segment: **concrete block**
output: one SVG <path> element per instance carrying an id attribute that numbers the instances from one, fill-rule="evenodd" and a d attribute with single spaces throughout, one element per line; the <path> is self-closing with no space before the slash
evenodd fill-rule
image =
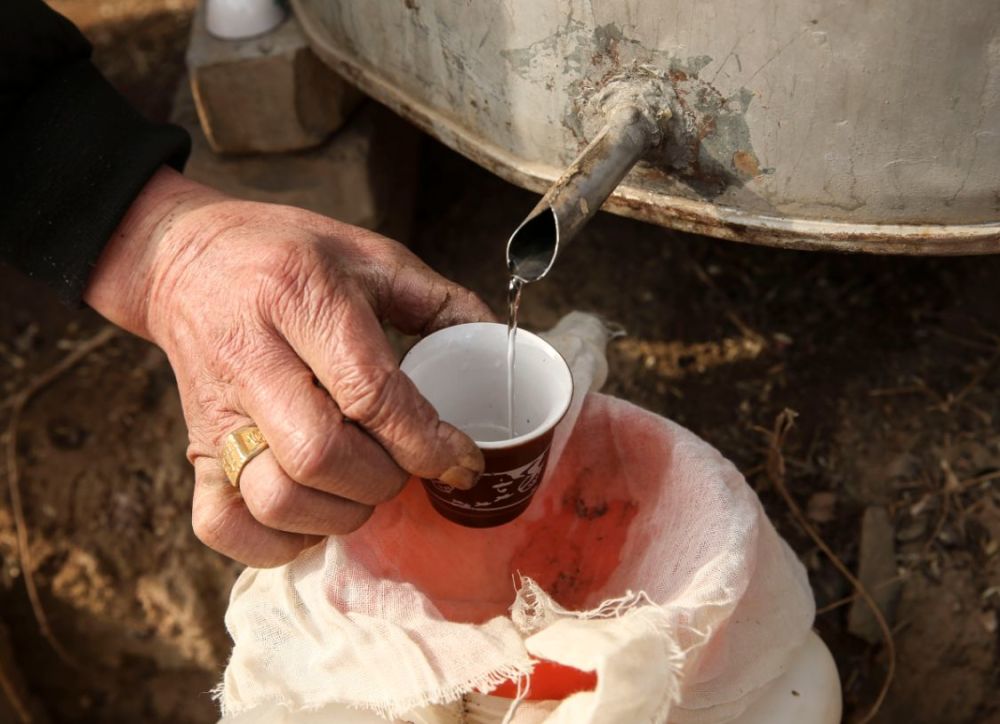
<path id="1" fill-rule="evenodd" d="M 175 99 L 172 121 L 188 130 L 192 137 L 192 153 L 185 172 L 188 177 L 237 197 L 301 207 L 356 225 L 375 230 L 403 242 L 407 241 L 414 208 L 420 133 L 408 123 L 373 101 L 366 101 L 343 127 L 318 147 L 305 151 L 262 155 L 222 156 L 215 154 L 199 125 L 188 82 L 182 82 Z"/>
<path id="2" fill-rule="evenodd" d="M 292 16 L 271 32 L 256 38 L 241 40 L 223 40 L 210 35 L 206 29 L 204 1 L 195 14 L 187 57 L 187 63 L 201 123 L 211 147 L 218 152 L 234 153 L 291 151 L 313 147 L 323 142 L 329 134 L 341 126 L 362 99 L 361 93 L 322 63 L 309 47 L 297 19 Z"/>

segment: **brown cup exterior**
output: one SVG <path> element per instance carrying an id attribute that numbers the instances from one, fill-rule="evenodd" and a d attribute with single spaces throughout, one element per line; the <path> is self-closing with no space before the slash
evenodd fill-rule
<path id="1" fill-rule="evenodd" d="M 515 519 L 527 509 L 544 476 L 555 428 L 555 425 L 544 434 L 512 447 L 500 449 L 483 449 L 485 464 L 484 472 L 471 489 L 463 491 L 438 481 L 422 480 L 430 502 L 437 512 L 452 522 L 468 527 L 485 528 L 502 525 Z"/>

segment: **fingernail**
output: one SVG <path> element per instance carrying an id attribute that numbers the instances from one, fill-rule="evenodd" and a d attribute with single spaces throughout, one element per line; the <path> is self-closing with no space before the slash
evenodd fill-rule
<path id="1" fill-rule="evenodd" d="M 478 475 L 484 470 L 485 464 L 484 458 L 482 453 L 477 447 L 472 453 L 460 454 L 457 460 L 460 465 L 474 472 Z"/>
<path id="2" fill-rule="evenodd" d="M 471 489 L 479 477 L 479 473 L 466 467 L 458 465 L 450 468 L 439 476 L 439 480 L 455 488 L 466 490 Z"/>

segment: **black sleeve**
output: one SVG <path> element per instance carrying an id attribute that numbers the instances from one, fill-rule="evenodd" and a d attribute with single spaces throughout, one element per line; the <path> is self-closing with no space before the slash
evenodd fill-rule
<path id="1" fill-rule="evenodd" d="M 148 179 L 165 163 L 181 170 L 190 150 L 190 138 L 177 126 L 148 122 L 105 80 L 89 60 L 91 46 L 69 21 L 38 0 L 0 0 L 0 259 L 49 284 L 68 303 L 79 303 L 91 270 L 111 234 Z"/>

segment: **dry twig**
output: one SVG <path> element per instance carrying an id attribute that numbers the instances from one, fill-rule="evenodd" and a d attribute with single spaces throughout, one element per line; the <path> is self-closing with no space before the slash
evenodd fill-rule
<path id="1" fill-rule="evenodd" d="M 31 699 L 30 694 L 23 685 L 15 658 L 13 649 L 10 644 L 9 632 L 2 622 L 0 622 L 0 699 L 6 706 L 1 708 L 8 709 L 13 716 L 13 721 L 22 724 L 31 724 L 39 720 L 46 721 L 43 714 L 39 712 Z"/>
<path id="2" fill-rule="evenodd" d="M 952 490 L 948 488 L 947 483 L 939 490 L 934 493 L 943 495 L 943 500 L 939 517 L 931 534 L 926 541 L 923 550 L 923 555 L 927 556 L 935 541 L 944 528 L 949 516 L 952 500 Z"/>
<path id="3" fill-rule="evenodd" d="M 946 412 L 960 404 L 967 395 L 982 383 L 993 370 L 1000 361 L 1000 347 L 998 347 L 993 354 L 969 381 L 966 385 L 953 395 L 948 396 L 942 406 L 943 411 Z"/>
<path id="4" fill-rule="evenodd" d="M 816 610 L 816 615 L 821 615 L 832 611 L 854 602 L 860 597 L 860 593 L 856 590 L 849 595 L 828 604 Z M 909 576 L 909 571 L 907 571 L 888 579 L 881 581 L 878 585 L 874 587 L 874 590 L 880 590 L 887 587 L 904 580 Z"/>
<path id="5" fill-rule="evenodd" d="M 992 472 L 980 475 L 975 477 L 960 481 L 959 485 L 962 492 L 966 491 L 971 488 L 984 483 L 1000 479 L 1000 471 L 992 471 Z"/>
<path id="6" fill-rule="evenodd" d="M 745 338 L 764 342 L 764 337 L 747 323 L 736 311 L 736 306 L 729 297 L 711 277 L 698 261 L 691 259 L 690 264 L 696 275 L 703 284 L 719 295 L 726 309 L 725 314 L 729 320 L 740 332 Z"/>
<path id="7" fill-rule="evenodd" d="M 17 460 L 17 432 L 21 415 L 28 403 L 37 393 L 73 367 L 90 354 L 113 339 L 119 333 L 115 327 L 105 327 L 80 345 L 57 363 L 34 379 L 21 391 L 12 398 L 7 434 L 6 457 L 7 478 L 16 529 L 17 550 L 18 562 L 23 574 L 26 589 L 39 630 L 58 656 L 69 665 L 76 668 L 80 667 L 55 636 L 50 626 L 34 580 L 34 566 L 30 552 L 27 527 L 20 487 Z"/>
<path id="8" fill-rule="evenodd" d="M 18 691 L 13 682 L 9 680 L 4 668 L 0 665 L 0 690 L 18 718 L 18 720 L 24 724 L 30 724 L 33 720 L 26 703 L 22 700 Z"/>
<path id="9" fill-rule="evenodd" d="M 887 659 L 886 673 L 880 692 L 867 714 L 857 724 L 866 724 L 874 719 L 883 704 L 895 674 L 896 659 L 895 644 L 892 632 L 884 616 L 867 589 L 830 547 L 809 522 L 799 506 L 789 492 L 786 483 L 786 467 L 782 450 L 786 438 L 793 425 L 797 412 L 786 409 L 776 417 L 773 430 L 769 433 L 770 437 L 766 470 L 768 478 L 784 499 L 797 523 L 827 557 L 835 567 L 853 586 L 858 596 L 862 598 L 871 610 L 883 634 Z"/>

